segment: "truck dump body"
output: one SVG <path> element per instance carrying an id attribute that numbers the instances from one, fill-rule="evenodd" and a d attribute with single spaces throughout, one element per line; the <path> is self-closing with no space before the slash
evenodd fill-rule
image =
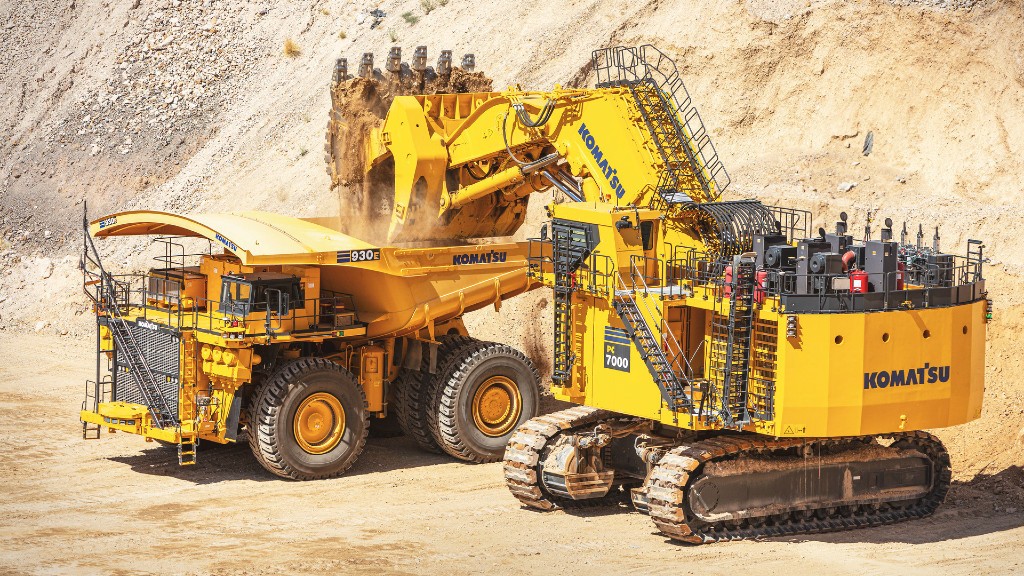
<path id="1" fill-rule="evenodd" d="M 510 243 L 421 248 L 379 247 L 306 220 L 264 212 L 245 212 L 234 214 L 205 214 L 185 216 L 153 211 L 134 211 L 110 215 L 92 222 L 89 231 L 96 238 L 139 235 L 158 235 L 206 238 L 238 258 L 242 266 L 258 269 L 284 265 L 293 266 L 305 265 L 320 267 L 322 288 L 348 294 L 359 303 L 357 318 L 366 325 L 366 337 L 400 336 L 488 305 L 493 305 L 531 288 L 526 273 L 527 243 Z M 221 287 L 210 285 L 207 291 L 215 302 Z"/>

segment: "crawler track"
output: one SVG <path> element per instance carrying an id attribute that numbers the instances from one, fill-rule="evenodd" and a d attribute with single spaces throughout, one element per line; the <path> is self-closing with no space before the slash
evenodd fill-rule
<path id="1" fill-rule="evenodd" d="M 659 529 L 673 539 L 691 543 L 700 543 L 847 530 L 889 524 L 930 515 L 941 504 L 949 487 L 951 475 L 949 457 L 941 442 L 930 434 L 921 431 L 891 436 L 894 446 L 917 451 L 926 456 L 932 464 L 932 484 L 928 493 L 912 502 L 862 503 L 853 502 L 838 506 L 789 512 L 782 514 L 717 522 L 706 522 L 696 517 L 688 503 L 688 490 L 702 474 L 706 464 L 735 457 L 744 453 L 769 454 L 809 445 L 822 447 L 844 443 L 864 442 L 872 439 L 831 439 L 821 440 L 793 439 L 775 440 L 754 436 L 725 436 L 677 447 L 663 457 L 653 472 L 649 489 L 650 515 Z"/>
<path id="2" fill-rule="evenodd" d="M 951 477 L 949 457 L 941 442 L 929 433 L 920 432 L 872 437 L 823 439 L 776 439 L 754 435 L 724 435 L 677 446 L 668 451 L 653 468 L 645 486 L 649 514 L 660 531 L 673 539 L 695 544 L 846 530 L 890 524 L 931 515 L 946 497 Z M 550 493 L 541 480 L 544 451 L 562 435 L 589 430 L 593 425 L 619 416 L 606 411 L 582 405 L 529 420 L 514 433 L 504 455 L 504 471 L 507 488 L 525 505 L 542 510 L 604 504 L 621 499 L 622 493 L 615 489 L 602 498 L 575 501 Z M 822 461 L 852 467 L 843 478 L 842 496 L 820 496 L 822 501 L 792 499 L 775 502 L 774 491 L 768 503 L 739 499 L 750 504 L 735 510 L 700 509 L 703 502 L 700 485 L 714 484 L 728 490 L 729 484 L 772 483 L 772 474 L 822 474 Z M 904 473 L 895 463 L 914 461 L 923 480 L 906 484 L 879 484 L 876 490 L 853 489 L 852 481 L 862 482 L 860 474 L 897 475 Z M 757 489 L 750 489 L 748 498 L 757 499 Z M 878 443 L 877 439 L 891 439 L 889 447 Z M 730 496 L 722 492 L 722 504 Z M 717 498 L 717 488 L 710 492 Z M 731 496 L 736 502 L 736 489 Z"/>
<path id="3" fill-rule="evenodd" d="M 540 481 L 538 466 L 543 449 L 558 435 L 569 430 L 604 420 L 615 415 L 604 410 L 583 406 L 578 406 L 568 409 L 534 418 L 522 425 L 513 435 L 508 443 L 504 457 L 504 473 L 507 486 L 514 496 L 527 506 L 543 510 L 550 510 L 564 507 L 593 505 L 607 502 L 609 498 L 617 499 L 618 495 L 614 494 L 598 499 L 574 501 L 551 494 L 544 488 Z"/>

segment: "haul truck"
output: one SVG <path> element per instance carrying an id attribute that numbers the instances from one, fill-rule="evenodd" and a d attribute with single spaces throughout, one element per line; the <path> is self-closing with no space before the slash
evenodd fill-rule
<path id="1" fill-rule="evenodd" d="M 537 285 L 526 274 L 526 244 L 513 243 L 426 248 L 377 247 L 307 220 L 260 212 L 185 216 L 153 211 L 131 211 L 86 222 L 83 263 L 85 291 L 93 303 L 97 322 L 97 377 L 88 386 L 81 414 L 85 437 L 99 437 L 101 429 L 124 432 L 177 446 L 180 464 L 195 464 L 199 442 L 232 443 L 246 435 L 256 459 L 270 472 L 290 479 L 316 479 L 339 475 L 351 466 L 362 450 L 368 432 L 397 415 L 425 447 L 444 451 L 464 460 L 481 462 L 499 460 L 514 428 L 538 413 L 538 371 L 524 354 L 506 345 L 469 338 L 461 319 L 464 313 L 500 303 Z M 141 275 L 115 275 L 103 268 L 94 238 L 155 235 L 164 248 L 159 266 Z M 187 257 L 185 245 L 204 238 L 209 251 Z M 437 417 L 432 425 L 422 419 L 423 405 L 436 406 Z"/>
<path id="2" fill-rule="evenodd" d="M 579 406 L 528 420 L 510 439 L 504 458 L 504 476 L 511 493 L 527 506 L 543 510 L 628 498 L 671 538 L 694 543 L 874 526 L 931 514 L 942 501 L 951 478 L 949 458 L 939 439 L 924 430 L 963 424 L 980 416 L 984 389 L 985 337 L 991 306 L 983 275 L 983 244 L 972 239 L 961 256 L 942 251 L 938 240 L 910 239 L 905 225 L 898 242 L 891 224 L 854 236 L 843 216 L 833 232 L 812 231 L 810 213 L 725 195 L 730 179 L 672 61 L 652 46 L 604 48 L 592 54 L 597 87 L 399 96 L 365 142 L 365 174 L 395 181 L 389 230 L 391 238 L 447 239 L 511 235 L 525 223 L 526 203 L 535 192 L 555 189 L 557 200 L 528 257 L 530 276 L 553 291 L 552 392 Z"/>

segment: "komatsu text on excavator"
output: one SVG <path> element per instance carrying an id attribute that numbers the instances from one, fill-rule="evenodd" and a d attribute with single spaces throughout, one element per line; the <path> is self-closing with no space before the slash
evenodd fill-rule
<path id="1" fill-rule="evenodd" d="M 532 193 L 555 188 L 556 198 L 528 256 L 529 276 L 554 291 L 553 391 L 556 397 L 579 406 L 530 419 L 511 436 L 504 457 L 504 475 L 511 493 L 528 506 L 544 510 L 628 496 L 668 537 L 694 543 L 873 526 L 928 515 L 941 503 L 950 483 L 950 460 L 940 440 L 923 430 L 963 424 L 980 416 L 983 391 L 985 332 L 991 308 L 983 276 L 983 244 L 971 239 L 963 257 L 941 251 L 938 240 L 910 239 L 905 225 L 897 241 L 890 222 L 855 239 L 844 213 L 833 232 L 813 231 L 809 212 L 723 196 L 730 180 L 672 61 L 652 46 L 602 49 L 592 55 L 597 88 L 398 96 L 365 145 L 366 174 L 385 168 L 396 184 L 389 225 L 390 239 L 450 239 L 509 235 L 524 223 L 527 202 Z"/>

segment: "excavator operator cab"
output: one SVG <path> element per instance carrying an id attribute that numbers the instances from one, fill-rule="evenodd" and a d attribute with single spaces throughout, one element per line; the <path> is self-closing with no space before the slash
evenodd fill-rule
<path id="1" fill-rule="evenodd" d="M 301 279 L 292 275 L 272 272 L 254 273 L 223 276 L 218 312 L 243 318 L 254 312 L 272 313 L 281 316 L 287 315 L 293 310 L 303 310 L 305 296 Z"/>

